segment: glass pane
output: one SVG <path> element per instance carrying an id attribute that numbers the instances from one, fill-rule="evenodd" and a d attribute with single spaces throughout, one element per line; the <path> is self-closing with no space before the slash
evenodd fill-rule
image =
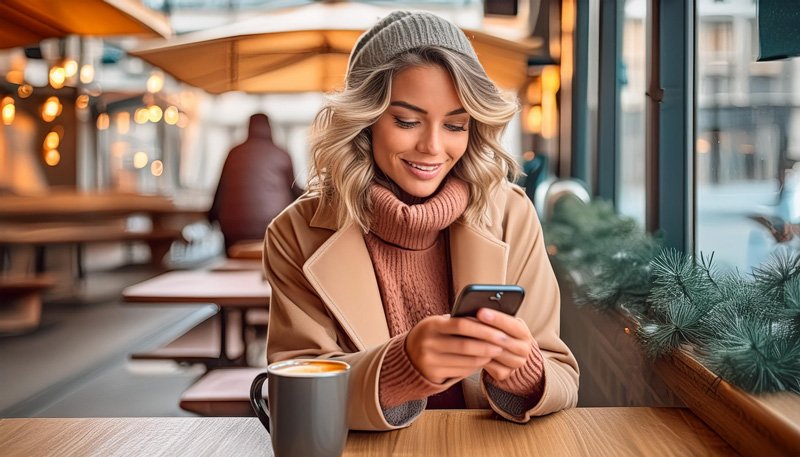
<path id="1" fill-rule="evenodd" d="M 756 62 L 758 43 L 755 2 L 748 0 L 697 0 L 697 110 L 696 114 L 697 232 L 696 247 L 698 251 L 715 252 L 715 259 L 746 272 L 766 259 L 784 239 L 792 236 L 776 218 L 800 224 L 800 165 L 793 166 L 800 158 L 800 117 L 797 112 L 800 100 L 799 59 L 771 62 Z"/>
<path id="2" fill-rule="evenodd" d="M 635 219 L 643 226 L 645 217 L 645 99 L 646 77 L 646 0 L 626 0 L 624 9 L 623 48 L 619 71 L 621 92 L 620 97 L 621 109 L 619 121 L 619 127 L 618 188 L 617 207 L 619 212 Z"/>

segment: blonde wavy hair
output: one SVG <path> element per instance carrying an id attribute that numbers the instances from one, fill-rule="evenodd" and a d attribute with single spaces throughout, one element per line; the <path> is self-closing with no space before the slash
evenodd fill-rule
<path id="1" fill-rule="evenodd" d="M 462 218 L 468 224 L 479 226 L 488 224 L 487 211 L 493 190 L 506 179 L 516 179 L 520 172 L 518 163 L 501 147 L 500 138 L 507 124 L 520 108 L 515 95 L 502 93 L 488 77 L 482 67 L 475 60 L 460 53 L 436 46 L 424 46 L 402 54 L 382 66 L 349 74 L 347 88 L 328 95 L 326 104 L 317 115 L 311 127 L 310 141 L 312 160 L 308 191 L 320 197 L 322 205 L 330 205 L 335 209 L 339 227 L 352 220 L 367 232 L 370 226 L 371 203 L 369 197 L 369 188 L 379 171 L 373 160 L 370 126 L 378 120 L 390 104 L 391 86 L 394 75 L 409 67 L 439 65 L 450 74 L 463 107 L 470 116 L 468 145 L 465 153 L 450 172 L 467 184 L 470 191 L 470 199 Z"/>

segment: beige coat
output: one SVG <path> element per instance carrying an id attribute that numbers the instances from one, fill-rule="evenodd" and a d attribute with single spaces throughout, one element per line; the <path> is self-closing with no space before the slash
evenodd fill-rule
<path id="1" fill-rule="evenodd" d="M 390 338 L 374 270 L 360 229 L 351 222 L 338 230 L 332 208 L 322 207 L 317 197 L 305 197 L 297 201 L 277 217 L 268 228 L 265 240 L 265 270 L 272 289 L 267 350 L 269 362 L 305 357 L 339 358 L 351 364 L 349 427 L 358 430 L 386 430 L 397 428 L 386 421 L 378 402 L 378 382 L 380 369 Z M 518 185 L 502 185 L 490 206 L 490 228 L 481 230 L 457 221 L 449 229 L 454 294 L 470 283 L 518 284 L 525 288 L 526 296 L 518 315 L 526 321 L 544 356 L 545 389 L 541 401 L 522 417 L 511 417 L 486 398 L 477 373 L 463 382 L 465 401 L 469 408 L 491 408 L 509 419 L 524 422 L 532 416 L 547 414 L 577 405 L 578 369 L 576 360 L 559 336 L 560 302 L 559 289 L 546 253 L 540 224 L 530 201 Z"/>

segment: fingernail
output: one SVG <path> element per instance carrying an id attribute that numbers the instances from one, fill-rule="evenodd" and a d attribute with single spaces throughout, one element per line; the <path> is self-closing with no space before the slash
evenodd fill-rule
<path id="1" fill-rule="evenodd" d="M 482 314 L 484 315 L 482 316 L 485 321 L 490 322 L 495 318 L 494 313 L 492 310 L 484 309 L 484 310 Z"/>

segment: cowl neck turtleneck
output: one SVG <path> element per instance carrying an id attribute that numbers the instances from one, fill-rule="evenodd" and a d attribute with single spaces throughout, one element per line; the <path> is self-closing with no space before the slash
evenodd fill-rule
<path id="1" fill-rule="evenodd" d="M 372 208 L 370 231 L 385 242 L 405 249 L 416 250 L 427 249 L 435 243 L 439 233 L 458 219 L 463 213 L 468 203 L 469 191 L 467 184 L 457 178 L 449 177 L 435 194 L 425 199 L 414 197 L 401 191 L 397 195 L 386 187 L 378 183 L 373 183 L 370 189 Z"/>

